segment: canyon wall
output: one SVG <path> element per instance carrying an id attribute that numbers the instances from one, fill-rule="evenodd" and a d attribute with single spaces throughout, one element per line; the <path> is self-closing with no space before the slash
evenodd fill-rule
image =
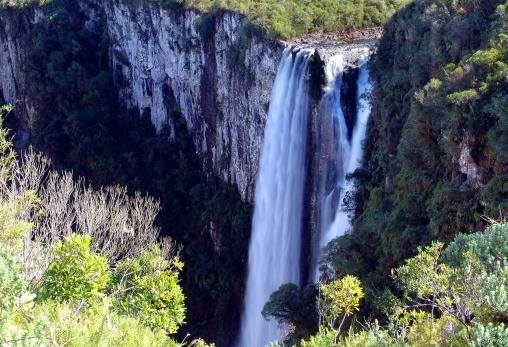
<path id="1" fill-rule="evenodd" d="M 98 2 L 91 0 L 81 0 L 80 5 L 84 16 L 88 17 L 87 29 L 94 30 L 100 25 L 105 25 L 109 37 L 111 66 L 122 104 L 130 108 L 137 108 L 140 114 L 149 115 L 157 131 L 166 126 L 173 128 L 175 120 L 171 116 L 175 110 L 180 111 L 191 134 L 202 161 L 204 173 L 216 173 L 225 181 L 236 185 L 243 199 L 252 202 L 254 183 L 272 86 L 284 43 L 266 38 L 261 32 L 252 29 L 240 14 L 226 11 L 210 15 L 202 15 L 193 10 L 175 9 L 164 9 L 159 6 L 148 2 L 110 1 Z M 40 9 L 5 10 L 0 17 L 0 90 L 4 101 L 15 105 L 17 114 L 25 130 L 30 131 L 33 117 L 38 105 L 31 104 L 22 67 L 23 59 L 30 45 L 25 36 L 31 25 L 44 16 L 44 11 Z"/>
<path id="2" fill-rule="evenodd" d="M 188 130 L 191 134 L 205 173 L 215 173 L 226 182 L 236 185 L 243 199 L 252 202 L 261 146 L 273 82 L 284 47 L 288 45 L 316 47 L 324 62 L 338 50 L 348 50 L 347 46 L 337 45 L 337 37 L 328 37 L 325 43 L 321 37 L 301 38 L 294 42 L 286 43 L 271 39 L 250 25 L 240 13 L 222 11 L 209 15 L 181 8 L 164 8 L 150 2 L 80 0 L 79 7 L 86 20 L 85 30 L 106 30 L 110 49 L 110 67 L 119 91 L 119 99 L 124 106 L 138 110 L 139 114 L 149 116 L 157 131 L 166 126 L 173 130 L 176 120 L 173 116 L 176 110 L 183 115 Z M 26 34 L 32 25 L 45 16 L 44 9 L 35 7 L 21 10 L 2 10 L 0 17 L 0 93 L 4 101 L 15 106 L 23 137 L 30 132 L 37 106 L 33 103 L 23 69 L 23 62 L 31 44 Z M 380 33 L 360 33 L 368 39 Z M 368 40 L 359 46 L 370 45 Z"/>

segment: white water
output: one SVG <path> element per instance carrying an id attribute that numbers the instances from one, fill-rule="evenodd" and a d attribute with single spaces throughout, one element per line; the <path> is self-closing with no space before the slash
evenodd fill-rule
<path id="1" fill-rule="evenodd" d="M 279 338 L 278 328 L 275 322 L 266 320 L 262 317 L 261 312 L 271 293 L 277 290 L 281 284 L 290 283 L 300 284 L 300 263 L 303 193 L 305 170 L 305 152 L 309 106 L 309 96 L 307 79 L 308 69 L 307 60 L 312 51 L 304 50 L 294 54 L 287 48 L 280 64 L 273 88 L 261 155 L 259 173 L 256 184 L 254 213 L 251 239 L 249 249 L 248 275 L 244 309 L 238 346 L 243 347 L 259 347 Z"/>
<path id="2" fill-rule="evenodd" d="M 335 73 L 335 77 L 334 88 L 326 92 L 323 101 L 335 106 L 327 106 L 335 111 L 332 114 L 338 129 L 336 139 L 338 148 L 337 155 L 341 157 L 338 159 L 338 163 L 342 168 L 338 168 L 336 185 L 335 189 L 323 196 L 320 206 L 320 228 L 319 249 L 325 246 L 333 239 L 343 235 L 351 228 L 351 224 L 350 217 L 345 209 L 343 205 L 343 200 L 346 195 L 354 190 L 354 185 L 352 180 L 347 180 L 346 176 L 352 173 L 359 168 L 363 155 L 363 149 L 362 145 L 365 138 L 367 125 L 371 110 L 370 100 L 368 97 L 371 91 L 372 87 L 369 81 L 369 76 L 366 59 L 361 64 L 359 75 L 357 82 L 357 116 L 351 140 L 349 141 L 347 137 L 347 128 L 340 100 L 340 92 L 343 68 L 341 67 L 330 73 Z M 318 280 L 319 273 L 317 263 L 314 267 L 314 279 Z M 334 196 L 339 191 L 338 206 L 333 207 Z"/>

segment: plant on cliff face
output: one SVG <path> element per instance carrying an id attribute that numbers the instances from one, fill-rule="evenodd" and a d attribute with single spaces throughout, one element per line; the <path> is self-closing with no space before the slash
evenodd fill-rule
<path id="1" fill-rule="evenodd" d="M 365 287 L 367 308 L 376 312 L 375 299 L 385 288 L 393 286 L 390 282 L 390 270 L 415 254 L 417 247 L 439 240 L 445 244 L 451 241 L 457 233 L 470 233 L 486 225 L 482 215 L 501 218 L 508 212 L 507 149 L 508 74 L 507 3 L 501 0 L 477 1 L 449 1 L 417 0 L 395 14 L 387 25 L 371 69 L 374 85 L 374 107 L 366 143 L 366 162 L 362 171 L 358 173 L 358 205 L 353 234 L 334 241 L 327 248 L 323 264 L 341 275 L 351 273 L 360 276 Z"/>

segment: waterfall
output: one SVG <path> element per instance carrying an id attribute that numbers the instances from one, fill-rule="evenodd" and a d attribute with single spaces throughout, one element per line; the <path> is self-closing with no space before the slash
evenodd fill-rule
<path id="1" fill-rule="evenodd" d="M 271 293 L 277 290 L 281 284 L 290 283 L 300 284 L 300 260 L 302 219 L 305 166 L 305 152 L 309 111 L 308 70 L 308 57 L 312 54 L 312 50 L 302 50 L 295 52 L 291 49 L 286 49 L 278 70 L 272 93 L 267 122 L 264 135 L 259 172 L 256 184 L 254 213 L 251 239 L 249 249 L 248 275 L 245 299 L 245 305 L 238 344 L 241 347 L 259 347 L 279 338 L 277 324 L 272 321 L 268 322 L 262 317 L 261 312 Z"/>
<path id="2" fill-rule="evenodd" d="M 357 93 L 356 97 L 357 111 L 356 119 L 351 139 L 347 135 L 347 128 L 341 103 L 340 92 L 342 85 L 343 65 L 333 64 L 327 75 L 329 85 L 320 104 L 320 112 L 323 117 L 331 117 L 333 128 L 334 147 L 335 157 L 332 164 L 333 168 L 323 175 L 321 185 L 321 195 L 319 205 L 319 237 L 317 250 L 315 249 L 313 259 L 313 277 L 316 282 L 319 276 L 318 265 L 318 259 L 322 248 L 335 238 L 345 234 L 351 227 L 350 217 L 343 205 L 343 201 L 346 196 L 354 191 L 354 185 L 352 181 L 346 179 L 347 175 L 352 173 L 360 166 L 363 154 L 362 144 L 365 138 L 367 125 L 371 110 L 371 105 L 368 97 L 372 87 L 369 81 L 367 58 L 359 62 L 359 75 L 357 81 Z M 334 179 L 333 187 L 326 189 L 331 175 Z M 342 58 L 333 58 L 334 62 Z M 333 175 L 328 174 L 331 170 Z"/>

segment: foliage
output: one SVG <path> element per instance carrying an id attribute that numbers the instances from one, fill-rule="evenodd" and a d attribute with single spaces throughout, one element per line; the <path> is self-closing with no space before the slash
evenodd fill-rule
<path id="1" fill-rule="evenodd" d="M 99 305 L 93 307 L 82 309 L 76 313 L 76 307 L 69 304 L 50 302 L 35 307 L 33 314 L 42 317 L 48 323 L 44 332 L 45 338 L 52 346 L 111 346 L 161 346 L 176 347 L 181 346 L 159 330 L 153 330 L 146 326 L 140 318 L 122 315 L 110 310 L 108 301 L 103 302 Z"/>
<path id="2" fill-rule="evenodd" d="M 97 191 L 100 186 L 125 186 L 127 197 L 137 190 L 147 193 L 159 200 L 161 209 L 154 226 L 164 236 L 169 236 L 182 246 L 181 258 L 186 265 L 181 275 L 183 288 L 187 299 L 187 330 L 194 334 L 226 344 L 233 338 L 231 332 L 239 322 L 245 275 L 251 212 L 251 205 L 241 201 L 237 188 L 225 184 L 212 175 L 204 175 L 183 116 L 176 108 L 168 117 L 168 125 L 157 134 L 148 116 L 139 117 L 137 110 L 129 111 L 119 105 L 109 61 L 108 35 L 103 18 L 98 15 L 95 29 L 91 30 L 76 1 L 51 0 L 42 9 L 46 16 L 32 26 L 30 32 L 18 34 L 26 36 L 30 42 L 24 67 L 30 85 L 27 92 L 37 106 L 31 143 L 36 150 L 44 152 L 51 158 L 54 168 L 64 170 L 72 169 L 74 174 L 85 178 L 84 184 L 92 183 L 91 189 Z M 99 235 L 112 235 L 107 219 L 93 218 L 95 223 L 99 219 L 104 221 L 93 236 L 91 248 L 102 250 L 103 240 Z M 112 198 L 107 191 L 95 197 L 108 200 Z M 106 238 L 105 245 L 125 246 Z M 117 261 L 108 255 L 109 261 Z M 128 257 L 137 257 L 135 252 Z"/>
<path id="3" fill-rule="evenodd" d="M 32 205 L 37 202 L 37 196 L 32 192 L 28 191 L 18 196 L 13 196 L 6 200 L 0 200 L 0 243 L 14 247 L 20 247 L 22 240 L 26 233 L 34 224 L 30 222 L 22 219 L 20 217 L 23 212 Z"/>
<path id="4" fill-rule="evenodd" d="M 349 317 L 358 312 L 360 300 L 364 297 L 364 293 L 361 287 L 360 281 L 356 277 L 348 275 L 340 279 L 336 279 L 329 283 L 320 285 L 320 295 L 318 301 L 318 309 L 321 317 L 324 321 L 324 325 L 333 330 L 338 323 L 337 331 L 340 332 L 343 325 L 347 317 Z"/>
<path id="5" fill-rule="evenodd" d="M 417 253 L 418 247 L 437 241 L 447 244 L 459 233 L 468 234 L 487 226 L 483 214 L 501 220 L 508 211 L 508 192 L 507 187 L 508 151 L 508 81 L 507 77 L 508 49 L 506 35 L 508 22 L 506 1 L 498 0 L 480 1 L 416 0 L 395 14 L 385 26 L 385 32 L 370 68 L 373 85 L 373 110 L 365 146 L 365 166 L 357 175 L 357 207 L 353 233 L 332 241 L 325 250 L 321 264 L 341 276 L 351 274 L 359 277 L 365 287 L 365 314 L 374 314 L 379 318 L 383 317 L 376 299 L 386 290 L 395 290 L 390 271 Z M 443 276 L 444 266 L 439 269 L 423 268 L 432 276 L 434 269 Z"/>
<path id="6" fill-rule="evenodd" d="M 186 7 L 196 8 L 202 11 L 215 11 L 219 9 L 237 10 L 246 15 L 256 25 L 277 37 L 286 39 L 317 31 L 334 31 L 338 29 L 351 29 L 382 25 L 391 14 L 406 2 L 402 0 L 351 0 L 339 2 L 330 0 L 297 1 L 293 0 L 273 1 L 256 0 L 252 1 L 238 0 L 184 0 L 178 1 L 172 0 Z"/>
<path id="7" fill-rule="evenodd" d="M 335 329 L 322 324 L 318 333 L 306 341 L 302 341 L 302 346 L 479 346 L 506 346 L 508 336 L 505 324 L 507 318 L 508 276 L 508 268 L 505 264 L 506 255 L 506 244 L 503 239 L 508 237 L 508 222 L 489 226 L 485 231 L 469 235 L 457 235 L 454 241 L 445 248 L 443 243 L 435 242 L 424 248 L 419 248 L 417 254 L 392 272 L 395 280 L 397 293 L 402 294 L 399 301 L 393 301 L 393 308 L 389 311 L 386 325 L 381 327 L 377 321 L 363 325 L 359 329 L 353 326 L 339 337 Z M 345 297 L 339 302 L 348 302 Z"/>
<path id="8" fill-rule="evenodd" d="M 0 245 L 0 291 L 1 295 L 0 300 L 0 322 L 6 319 L 9 314 L 12 314 L 12 310 L 16 300 L 22 294 L 25 289 L 26 285 L 21 275 L 20 265 L 15 260 L 9 249 L 1 243 Z"/>
<path id="9" fill-rule="evenodd" d="M 30 201 L 19 199 L 34 182 L 40 183 L 36 177 L 39 166 L 32 166 L 35 161 L 23 159 L 13 164 L 1 184 L 0 206 L 12 206 L 11 199 L 18 203 L 19 209 L 0 209 L 1 222 L 0 237 L 0 344 L 10 344 L 22 346 L 141 346 L 184 346 L 168 337 L 179 328 L 183 321 L 185 310 L 183 293 L 179 283 L 179 274 L 184 264 L 172 253 L 173 248 L 166 249 L 169 243 L 149 245 L 137 258 L 127 258 L 119 261 L 115 269 L 111 269 L 107 257 L 97 254 L 91 249 L 92 239 L 91 235 L 70 234 L 55 244 L 52 240 L 66 234 L 55 231 L 51 238 L 34 233 L 34 219 L 41 217 L 36 213 L 19 213 L 19 211 L 31 212 Z M 37 257 L 51 258 L 50 267 L 41 269 L 42 283 L 26 281 L 23 271 L 33 265 L 25 262 L 38 262 Z M 207 347 L 206 343 L 198 339 L 191 343 L 196 346 Z M 12 144 L 6 139 L 6 150 L 12 148 Z M 112 271 L 114 283 L 108 288 Z M 28 165 L 25 171 L 20 169 L 19 165 Z M 33 257 L 25 257 L 23 253 L 33 253 Z M 65 176 L 55 175 L 54 179 L 64 179 Z M 34 243 L 44 245 L 34 249 Z M 111 241 L 122 242 L 122 238 Z M 0 155 L 0 161 L 7 159 Z"/>
<path id="10" fill-rule="evenodd" d="M 418 254 L 414 257 L 406 261 L 404 265 L 397 269 L 394 275 L 395 280 L 399 283 L 399 286 L 402 290 L 410 295 L 415 295 L 420 297 L 425 296 L 431 296 L 435 294 L 435 290 L 439 291 L 447 285 L 449 281 L 449 270 L 444 266 L 438 263 L 444 244 L 437 242 L 424 249 L 418 248 Z"/>
<path id="11" fill-rule="evenodd" d="M 291 326 L 290 333 L 285 339 L 285 343 L 293 344 L 303 338 L 307 338 L 317 329 L 318 321 L 316 302 L 317 290 L 316 286 L 310 284 L 301 289 L 293 283 L 281 285 L 278 290 L 271 294 L 269 301 L 263 306 L 262 314 L 266 319 L 271 318 L 275 319 L 280 325 Z"/>
<path id="12" fill-rule="evenodd" d="M 473 328 L 473 339 L 471 345 L 473 347 L 484 347 L 493 346 L 504 347 L 508 346 L 508 329 L 502 324 L 495 326 L 491 323 L 485 326 L 477 324 Z"/>
<path id="13" fill-rule="evenodd" d="M 180 286 L 178 276 L 184 265 L 176 258 L 171 264 L 163 258 L 159 247 L 155 245 L 142 253 L 137 259 L 124 259 L 117 264 L 113 276 L 113 281 L 116 285 L 117 306 L 120 311 L 132 316 L 137 317 L 146 324 L 155 329 L 161 329 L 170 334 L 176 333 L 183 322 L 185 317 L 184 295 Z"/>
<path id="14" fill-rule="evenodd" d="M 331 0 L 307 0 L 303 1 L 289 0 L 276 1 L 271 0 L 150 0 L 164 7 L 175 9 L 183 7 L 197 9 L 205 13 L 205 21 L 200 28 L 206 30 L 206 13 L 211 13 L 223 10 L 231 10 L 238 11 L 246 16 L 253 24 L 279 38 L 288 39 L 304 34 L 319 31 L 327 32 L 342 29 L 355 29 L 382 25 L 393 12 L 409 1 L 405 0 L 347 0 L 339 2 Z M 2 0 L 0 8 L 21 8 L 31 5 L 43 5 L 54 0 Z"/>
<path id="15" fill-rule="evenodd" d="M 68 235 L 63 242 L 58 242 L 55 247 L 55 256 L 44 276 L 40 296 L 42 300 L 51 299 L 62 302 L 77 300 L 85 300 L 90 301 L 98 299 L 101 293 L 106 287 L 110 278 L 108 263 L 107 258 L 92 253 L 90 249 L 91 237 L 87 235 Z"/>

